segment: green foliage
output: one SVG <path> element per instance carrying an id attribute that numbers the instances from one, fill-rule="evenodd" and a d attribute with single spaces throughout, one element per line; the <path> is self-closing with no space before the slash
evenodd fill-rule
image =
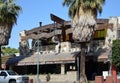
<path id="1" fill-rule="evenodd" d="M 76 83 L 76 81 L 73 81 L 73 83 Z"/>
<path id="2" fill-rule="evenodd" d="M 91 83 L 91 81 L 86 82 L 89 83 Z"/>
<path id="3" fill-rule="evenodd" d="M 7 54 L 11 55 L 17 53 L 19 53 L 19 50 L 14 48 L 6 47 L 2 47 L 2 54 Z"/>
<path id="4" fill-rule="evenodd" d="M 116 65 L 115 66 L 118 68 L 116 69 L 120 69 L 120 40 L 118 39 L 113 41 L 112 52 L 112 63 Z"/>
<path id="5" fill-rule="evenodd" d="M 85 12 L 91 10 L 92 10 L 92 12 L 96 15 L 98 13 L 102 14 L 101 13 L 102 11 L 102 7 L 105 3 L 105 0 L 64 0 L 63 2 L 63 6 L 68 6 L 69 8 L 69 16 L 72 17 L 74 17 L 77 13 L 78 15 L 80 11 L 80 7 L 81 9 L 82 7 Z"/>
<path id="6" fill-rule="evenodd" d="M 17 24 L 17 18 L 19 14 L 19 13 L 22 9 L 20 6 L 16 5 L 16 4 L 15 0 L 0 0 L 0 45 L 8 45 L 9 41 L 9 39 L 11 36 L 11 32 L 14 24 Z"/>
<path id="7" fill-rule="evenodd" d="M 12 27 L 16 22 L 17 21 L 17 17 L 19 13 L 22 9 L 20 6 L 16 5 L 16 1 L 14 0 L 1 0 L 0 3 L 0 20 L 2 25 L 3 23 L 5 27 L 6 24 L 8 27 Z"/>

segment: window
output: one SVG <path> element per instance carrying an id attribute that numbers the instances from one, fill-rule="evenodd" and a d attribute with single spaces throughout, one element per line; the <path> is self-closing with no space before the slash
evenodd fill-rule
<path id="1" fill-rule="evenodd" d="M 1 71 L 0 76 L 6 76 L 8 75 L 4 72 L 2 72 Z"/>

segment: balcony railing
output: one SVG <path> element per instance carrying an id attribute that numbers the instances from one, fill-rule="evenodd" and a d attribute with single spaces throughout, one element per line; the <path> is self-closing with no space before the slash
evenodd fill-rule
<path id="1" fill-rule="evenodd" d="M 45 46 L 42 46 L 42 50 L 43 54 L 53 53 L 57 52 L 56 47 L 58 45 L 49 45 Z M 64 51 L 61 47 L 62 50 L 59 52 L 71 52 L 80 51 L 80 44 L 73 43 L 69 43 L 71 44 L 69 48 L 69 51 L 68 49 L 64 49 Z"/>
<path id="2" fill-rule="evenodd" d="M 63 52 L 76 52 L 82 50 L 80 48 L 80 44 L 74 43 L 69 43 L 70 46 L 67 48 L 66 49 L 67 45 L 65 48 L 61 48 L 60 52 L 62 53 Z M 56 49 L 57 45 L 49 45 L 45 46 L 42 46 L 42 50 L 43 54 L 54 53 L 58 52 Z M 90 46 L 90 51 L 94 53 L 98 48 L 102 48 L 104 46 L 103 43 L 104 42 L 100 42 L 98 46 L 98 43 L 94 43 L 94 44 L 91 48 Z M 86 50 L 87 52 L 87 48 L 86 46 Z M 101 43 L 102 43 L 102 44 L 101 45 Z M 95 44 L 96 44 L 96 45 L 95 46 Z"/>

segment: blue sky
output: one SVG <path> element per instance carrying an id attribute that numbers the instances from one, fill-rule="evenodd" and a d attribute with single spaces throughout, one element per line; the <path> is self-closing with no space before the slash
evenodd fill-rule
<path id="1" fill-rule="evenodd" d="M 8 47 L 9 45 L 12 48 L 18 48 L 19 46 L 19 32 L 23 30 L 29 30 L 31 29 L 39 26 L 39 22 L 42 22 L 42 26 L 43 25 L 49 24 L 54 22 L 50 20 L 50 14 L 52 13 L 56 15 L 65 20 L 70 20 L 69 16 L 68 15 L 68 9 L 67 7 L 63 7 L 62 4 L 63 0 L 17 0 L 17 4 L 21 6 L 22 7 L 22 11 L 19 15 L 17 22 L 17 25 L 14 26 L 12 32 L 11 36 Z M 103 11 L 101 15 L 98 15 L 98 18 L 108 18 L 112 16 L 120 16 L 120 10 L 119 12 L 120 4 L 120 0 L 106 0 L 105 6 L 103 6 Z"/>

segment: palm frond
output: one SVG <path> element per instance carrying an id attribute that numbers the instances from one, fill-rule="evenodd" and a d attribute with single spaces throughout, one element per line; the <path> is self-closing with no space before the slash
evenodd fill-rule
<path id="1" fill-rule="evenodd" d="M 71 4 L 71 2 L 72 4 L 74 0 L 64 0 L 63 2 L 63 6 L 70 6 Z"/>
<path id="2" fill-rule="evenodd" d="M 17 18 L 20 11 L 22 10 L 20 6 L 16 5 L 14 1 L 16 0 L 0 0 L 0 34 L 1 32 L 0 37 L 0 45 L 7 45 L 10 37 L 11 32 L 13 25 L 17 23 Z"/>

